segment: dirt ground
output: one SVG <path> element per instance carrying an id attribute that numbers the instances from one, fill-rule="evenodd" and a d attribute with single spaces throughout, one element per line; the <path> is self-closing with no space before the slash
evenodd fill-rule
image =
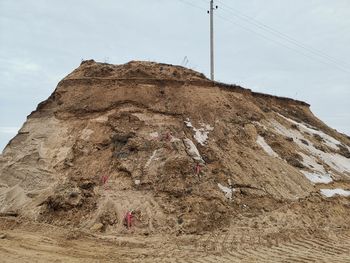
<path id="1" fill-rule="evenodd" d="M 105 235 L 94 235 L 77 230 L 61 228 L 43 224 L 31 223 L 18 223 L 15 219 L 1 218 L 0 250 L 1 262 L 134 262 L 340 262 L 348 263 L 350 259 L 350 229 L 319 229 L 313 233 L 296 229 L 285 229 L 283 234 L 267 234 L 268 229 L 246 228 L 232 228 L 225 232 L 218 232 L 201 235 L 191 235 L 179 236 L 167 235 L 135 236 L 131 233 L 119 236 Z"/>

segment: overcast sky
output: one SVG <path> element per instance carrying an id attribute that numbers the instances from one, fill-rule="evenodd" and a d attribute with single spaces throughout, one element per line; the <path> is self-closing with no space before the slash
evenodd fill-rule
<path id="1" fill-rule="evenodd" d="M 181 64 L 186 55 L 189 61 L 187 66 L 209 75 L 209 18 L 207 12 L 209 0 L 130 0 L 126 1 L 106 0 L 0 0 L 0 151 L 16 133 L 32 110 L 50 95 L 59 81 L 79 65 L 82 59 L 89 59 L 116 64 L 126 63 L 131 60 L 147 60 L 175 64 Z M 350 134 L 350 0 L 222 0 L 215 3 L 220 7 L 216 12 L 216 80 L 238 84 L 256 91 L 303 100 L 309 103 L 314 114 L 329 125 L 339 131 Z"/>

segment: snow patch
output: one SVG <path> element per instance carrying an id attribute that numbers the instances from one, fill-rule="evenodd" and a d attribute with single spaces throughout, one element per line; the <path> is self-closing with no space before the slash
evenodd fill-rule
<path id="1" fill-rule="evenodd" d="M 310 146 L 311 144 L 311 142 L 306 139 L 299 131 L 295 130 L 289 129 L 284 126 L 277 121 L 276 120 L 272 120 L 271 123 L 275 131 L 281 135 L 288 137 L 293 138 L 293 141 L 299 146 L 304 149 L 308 149 L 307 145 L 301 142 L 301 140 L 305 140 Z"/>
<path id="2" fill-rule="evenodd" d="M 194 132 L 195 132 L 194 137 L 198 143 L 200 143 L 203 147 L 208 139 L 208 136 L 209 132 L 214 130 L 214 127 L 211 127 L 210 125 L 202 123 L 200 123 L 201 127 L 202 128 L 195 128 L 190 121 L 188 117 L 184 122 L 185 123 L 187 127 L 192 128 Z"/>
<path id="3" fill-rule="evenodd" d="M 341 142 L 332 137 L 325 133 L 316 129 L 315 127 L 309 126 L 309 127 L 304 123 L 299 123 L 280 114 L 277 114 L 280 116 L 290 122 L 294 124 L 298 127 L 300 131 L 309 133 L 310 134 L 314 135 L 316 134 L 320 136 L 323 140 L 326 145 L 335 150 L 339 150 L 338 144 L 341 144 Z"/>
<path id="4" fill-rule="evenodd" d="M 267 144 L 263 137 L 259 136 L 258 135 L 257 141 L 256 141 L 258 145 L 260 145 L 266 153 L 273 157 L 279 157 L 277 153 Z"/>
<path id="5" fill-rule="evenodd" d="M 186 138 L 182 140 L 183 141 L 186 147 L 186 151 L 190 157 L 191 156 L 195 161 L 198 161 L 204 163 L 204 161 L 201 156 L 197 148 L 194 143 L 190 139 Z"/>
<path id="6" fill-rule="evenodd" d="M 223 191 L 225 193 L 225 197 L 230 200 L 232 200 L 232 196 L 233 194 L 236 190 L 233 188 L 226 187 L 222 185 L 219 183 L 218 182 L 218 186 L 222 192 Z"/>
<path id="7" fill-rule="evenodd" d="M 317 162 L 316 158 L 312 156 L 309 156 L 303 153 L 299 152 L 298 153 L 299 155 L 303 157 L 303 159 L 302 164 L 306 167 L 312 170 L 322 174 L 326 173 L 325 169 L 324 169 L 323 165 L 322 165 L 318 163 Z"/>
<path id="8" fill-rule="evenodd" d="M 135 185 L 140 185 L 141 181 L 137 179 L 134 181 Z"/>
<path id="9" fill-rule="evenodd" d="M 188 117 L 184 122 L 188 128 L 193 128 L 193 126 Z"/>
<path id="10" fill-rule="evenodd" d="M 331 167 L 335 170 L 341 173 L 348 172 L 349 174 L 350 170 L 350 160 L 343 156 L 338 154 L 332 153 L 325 153 L 321 151 L 318 150 L 318 153 L 317 153 L 322 160 Z"/>
<path id="11" fill-rule="evenodd" d="M 340 173 L 349 172 L 350 174 L 350 160 L 345 157 L 339 154 L 333 153 L 326 153 L 314 147 L 311 142 L 306 139 L 298 130 L 294 130 L 288 129 L 281 124 L 275 120 L 272 120 L 271 123 L 275 131 L 281 135 L 293 138 L 293 140 L 299 147 L 307 152 L 309 152 L 312 156 L 317 157 L 320 159 L 336 171 Z M 308 144 L 308 145 L 301 142 L 304 139 Z"/>
<path id="12" fill-rule="evenodd" d="M 305 176 L 308 179 L 313 183 L 322 183 L 327 184 L 333 181 L 330 175 L 328 174 L 324 174 L 312 173 L 305 171 L 301 171 Z"/>
<path id="13" fill-rule="evenodd" d="M 203 147 L 206 141 L 207 141 L 209 132 L 201 128 L 200 129 L 196 129 L 194 128 L 195 133 L 194 137 L 198 143 L 200 143 Z"/>
<path id="14" fill-rule="evenodd" d="M 320 189 L 320 193 L 325 196 L 328 197 L 332 197 L 336 195 L 344 196 L 346 197 L 350 196 L 350 191 L 348 190 L 346 190 L 338 188 L 336 189 Z"/>

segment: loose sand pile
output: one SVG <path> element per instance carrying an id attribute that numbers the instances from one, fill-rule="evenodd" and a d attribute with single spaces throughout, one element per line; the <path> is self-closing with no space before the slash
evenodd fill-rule
<path id="1" fill-rule="evenodd" d="M 4 215 L 15 215 L 24 220 L 83 230 L 92 233 L 120 235 L 128 233 L 122 221 L 125 213 L 132 208 L 135 212 L 133 235 L 154 235 L 162 233 L 181 235 L 211 233 L 215 231 L 227 231 L 233 227 L 267 228 L 275 233 L 297 229 L 341 228 L 348 227 L 350 197 L 340 195 L 350 189 L 350 138 L 328 127 L 314 116 L 305 102 L 256 93 L 237 86 L 210 82 L 204 75 L 182 67 L 156 63 L 132 61 L 124 65 L 112 65 L 86 61 L 59 83 L 52 95 L 32 112 L 16 137 L 11 140 L 0 157 L 0 212 Z M 326 195 L 329 191 L 340 194 Z"/>

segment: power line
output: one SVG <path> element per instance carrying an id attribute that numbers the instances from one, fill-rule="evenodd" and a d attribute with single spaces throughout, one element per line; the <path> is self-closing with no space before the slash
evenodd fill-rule
<path id="1" fill-rule="evenodd" d="M 282 46 L 299 54 L 310 59 L 329 66 L 330 65 L 337 68 L 337 69 L 347 73 L 350 73 L 350 71 L 343 67 L 339 65 L 335 64 L 331 64 L 328 62 L 322 60 L 313 56 L 310 56 L 310 54 L 308 54 L 290 46 L 289 46 L 282 42 L 270 38 L 265 35 L 254 30 L 236 23 L 228 18 L 220 15 L 217 15 L 217 17 L 227 21 L 245 30 L 255 34 L 261 38 L 276 44 Z"/>
<path id="2" fill-rule="evenodd" d="M 282 32 L 275 29 L 268 25 L 261 22 L 250 16 L 246 15 L 243 13 L 225 4 L 218 0 L 218 2 L 228 9 L 228 10 L 223 9 L 236 17 L 253 25 L 265 31 L 278 37 L 282 38 L 288 42 L 297 46 L 317 56 L 320 56 L 329 61 L 336 64 L 344 64 L 341 66 L 350 67 L 348 63 L 338 59 L 334 58 L 323 52 L 305 44 L 297 40 Z"/>
<path id="3" fill-rule="evenodd" d="M 200 7 L 196 5 L 191 2 L 190 2 L 183 0 L 177 0 L 183 3 L 198 9 L 208 11 L 204 8 Z"/>
<path id="4" fill-rule="evenodd" d="M 271 38 L 262 33 L 256 31 L 252 29 L 235 22 L 235 21 L 231 20 L 231 19 L 221 15 L 217 15 L 217 17 L 230 23 L 256 35 L 266 40 L 274 43 L 278 45 L 282 46 L 299 54 L 310 59 L 329 66 L 330 65 L 337 68 L 338 70 L 342 70 L 343 72 L 350 73 L 350 71 L 346 68 L 342 66 L 335 62 L 330 63 L 329 61 L 327 62 L 319 58 L 321 56 L 311 53 L 309 50 L 309 53 L 305 53 L 305 49 L 307 48 L 304 48 L 304 52 L 293 47 L 289 46 L 282 42 Z M 187 1 L 182 0 L 178 0 L 186 4 L 201 10 L 205 10 L 205 9 L 199 6 Z M 281 37 L 280 36 L 280 40 L 285 41 L 286 41 L 286 39 Z M 313 56 L 309 55 L 310 52 Z M 208 2 L 205 0 L 201 0 L 206 2 Z"/>

